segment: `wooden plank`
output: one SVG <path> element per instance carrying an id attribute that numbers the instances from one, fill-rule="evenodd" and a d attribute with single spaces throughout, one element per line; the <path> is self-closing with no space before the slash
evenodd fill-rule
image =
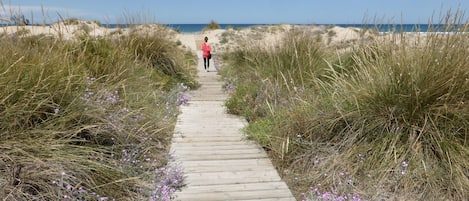
<path id="1" fill-rule="evenodd" d="M 174 133 L 174 137 L 190 137 L 194 138 L 199 137 L 225 137 L 223 136 L 229 137 L 233 137 L 235 136 L 241 139 L 245 139 L 247 136 L 248 135 L 240 134 L 240 131 L 223 131 L 207 130 L 206 132 L 202 131 L 192 131 L 182 132 L 178 131 Z"/>
<path id="2" fill-rule="evenodd" d="M 249 149 L 258 150 L 262 150 L 260 146 L 248 144 L 244 144 L 242 140 L 239 144 L 235 144 L 231 143 L 227 145 L 221 145 L 217 143 L 212 143 L 214 144 L 210 145 L 208 143 L 204 143 L 202 146 L 199 142 L 200 147 L 191 143 L 185 143 L 173 144 L 171 148 L 172 150 L 180 152 L 189 151 L 213 151 L 213 149 L 222 150 L 245 150 Z"/>
<path id="3" fill-rule="evenodd" d="M 183 125 L 183 126 L 179 127 L 179 124 L 177 128 L 181 128 L 195 126 L 203 126 L 206 128 L 220 128 L 224 126 L 228 128 L 235 128 L 239 130 L 240 129 L 244 128 L 247 124 L 245 124 L 234 118 L 224 118 L 224 119 L 213 117 L 205 117 L 201 116 L 200 119 L 187 119 L 183 118 L 179 119 L 177 123 Z M 211 115 L 215 115 L 217 114 L 213 114 Z"/>
<path id="4" fill-rule="evenodd" d="M 185 167 L 184 170 L 186 172 L 196 173 L 209 172 L 215 172 L 234 171 L 268 171 L 273 170 L 273 168 L 270 164 L 270 166 L 264 165 L 266 166 L 259 166 L 239 165 L 230 165 L 232 166 L 225 165 L 222 165 L 218 166 L 205 166 L 189 167 Z"/>
<path id="5" fill-rule="evenodd" d="M 239 134 L 241 134 L 242 128 L 246 125 L 242 124 L 235 124 L 237 123 L 230 124 L 230 120 L 222 120 L 219 119 L 215 121 L 215 120 L 207 122 L 206 120 L 201 120 L 195 121 L 189 120 L 189 122 L 181 121 L 177 123 L 184 124 L 184 126 L 179 126 L 175 127 L 176 131 L 184 130 L 185 131 L 191 131 L 187 129 L 192 129 L 192 131 L 202 132 L 218 130 L 216 131 L 225 131 L 229 132 L 231 131 L 235 131 Z M 221 121 L 226 123 L 220 123 L 217 121 Z"/>
<path id="6" fill-rule="evenodd" d="M 206 105 L 201 105 L 197 106 L 193 105 L 182 106 L 181 109 L 181 115 L 184 114 L 191 115 L 195 114 L 203 116 L 203 115 L 207 115 L 207 116 L 214 113 L 219 114 L 224 114 L 222 113 L 226 112 L 226 108 L 224 106 L 218 105 L 214 105 L 208 104 Z M 225 118 L 227 117 L 220 116 L 219 117 Z"/>
<path id="7" fill-rule="evenodd" d="M 235 135 L 240 137 L 244 135 L 240 134 L 240 129 L 232 128 L 234 129 L 222 128 L 217 128 L 219 127 L 213 128 L 208 128 L 204 130 L 198 130 L 197 131 L 196 126 L 189 126 L 191 127 L 182 128 L 178 128 L 175 130 L 175 134 L 186 136 L 211 136 L 216 135 L 220 136 Z"/>
<path id="8" fill-rule="evenodd" d="M 242 159 L 254 159 L 267 158 L 267 156 L 263 150 L 250 148 L 248 149 L 229 149 L 229 147 L 224 147 L 227 149 L 209 149 L 205 146 L 204 149 L 200 149 L 194 150 L 195 149 L 175 150 L 173 152 L 173 156 L 179 160 L 219 160 Z"/>
<path id="9" fill-rule="evenodd" d="M 242 141 L 245 141 L 247 137 L 239 134 L 236 135 L 236 133 L 226 133 L 221 132 L 217 133 L 175 133 L 173 137 L 176 139 L 177 138 L 183 139 L 200 138 L 221 138 L 226 137 L 227 139 L 232 138 L 236 138 Z M 231 140 L 226 140 L 229 141 L 233 141 Z"/>
<path id="10" fill-rule="evenodd" d="M 183 167 L 222 167 L 226 165 L 227 166 L 233 166 L 243 164 L 243 165 L 260 166 L 264 165 L 268 166 L 272 166 L 272 163 L 267 159 L 236 159 L 232 160 L 213 160 L 207 161 L 203 160 L 199 161 L 178 161 L 182 166 Z"/>
<path id="11" fill-rule="evenodd" d="M 181 115 L 185 115 L 178 118 L 178 122 L 192 123 L 191 122 L 198 124 L 202 121 L 206 121 L 208 119 L 218 119 L 218 121 L 215 121 L 221 123 L 226 122 L 221 120 L 226 119 L 232 119 L 227 117 L 226 117 L 222 119 L 216 117 L 217 113 L 223 113 L 226 111 L 216 111 L 214 110 L 210 111 L 205 111 L 201 114 L 199 114 L 197 115 L 201 118 L 195 119 L 188 116 L 197 114 L 196 113 L 196 111 L 186 111 L 180 114 Z"/>
<path id="12" fill-rule="evenodd" d="M 177 137 L 185 136 L 192 137 L 214 136 L 237 136 L 241 138 L 245 138 L 247 136 L 242 134 L 241 134 L 239 130 L 227 130 L 225 131 L 213 128 L 212 129 L 208 129 L 205 131 L 192 130 L 188 129 L 180 130 L 175 131 L 174 136 Z"/>
<path id="13" fill-rule="evenodd" d="M 208 105 L 213 106 L 217 105 L 223 107 L 224 107 L 224 101 L 214 100 L 209 100 L 201 102 L 197 101 L 193 101 L 195 102 L 190 101 L 188 104 L 184 105 L 181 106 L 181 110 L 187 109 L 189 107 L 187 106 L 194 107 L 204 107 Z M 192 94 L 195 95 L 200 95 L 198 94 Z M 211 108 L 206 108 L 209 109 Z M 190 93 L 189 95 L 191 95 Z"/>
<path id="14" fill-rule="evenodd" d="M 177 143 L 175 142 L 170 146 L 175 147 L 183 146 L 188 147 L 201 147 L 226 146 L 242 145 L 255 146 L 253 143 L 245 140 L 241 141 L 233 142 L 203 142 L 185 143 Z"/>
<path id="15" fill-rule="evenodd" d="M 265 190 L 272 190 L 277 189 L 288 188 L 284 182 L 280 181 L 279 181 L 274 182 L 253 183 L 233 184 L 214 185 L 208 186 L 197 186 L 191 187 L 191 189 L 190 190 L 186 189 L 182 189 L 184 190 L 188 193 L 194 193 L 215 192 L 225 192 L 230 191 L 234 192 L 241 191 Z"/>
<path id="16" fill-rule="evenodd" d="M 228 131 L 230 132 L 224 131 L 226 132 L 220 131 L 211 131 L 203 132 L 197 131 L 179 132 L 179 131 L 173 135 L 175 136 L 173 137 L 184 138 L 194 138 L 213 137 L 236 137 L 240 139 L 246 138 L 245 137 L 245 136 L 238 133 L 235 132 L 237 131 Z"/>
<path id="17" fill-rule="evenodd" d="M 217 154 L 213 153 L 215 154 L 199 155 L 179 155 L 175 156 L 177 159 L 190 161 L 194 160 L 198 161 L 203 160 L 221 160 L 240 159 L 252 159 L 267 158 L 266 154 L 260 153 L 240 154 Z"/>
<path id="18" fill-rule="evenodd" d="M 267 190 L 240 191 L 232 192 L 233 191 L 221 192 L 217 192 L 195 193 L 183 193 L 177 194 L 176 200 L 189 200 L 196 201 L 198 200 L 209 201 L 240 200 L 247 200 L 245 199 L 257 200 L 267 198 L 273 198 L 283 200 L 296 200 L 291 197 L 289 189 L 277 189 L 275 190 L 269 189 Z"/>
<path id="19" fill-rule="evenodd" d="M 208 147 L 202 147 L 204 148 L 195 149 L 175 150 L 174 153 L 176 155 L 227 155 L 232 155 L 253 154 L 261 154 L 265 155 L 264 151 L 259 149 L 251 149 L 253 148 L 247 149 L 232 149 L 234 148 L 229 149 L 231 147 L 226 147 L 227 149 L 218 149 L 214 150 L 213 148 L 211 149 Z"/>
<path id="20" fill-rule="evenodd" d="M 228 141 L 237 142 L 245 140 L 242 137 L 238 136 L 233 137 L 227 136 L 215 136 L 211 137 L 193 137 L 177 138 L 173 138 L 173 142 L 226 142 Z"/>
<path id="21" fill-rule="evenodd" d="M 227 98 L 227 96 L 225 95 L 211 95 L 207 96 L 208 95 L 204 96 L 197 96 L 191 97 L 191 101 L 198 101 L 215 100 L 226 100 Z"/>
<path id="22" fill-rule="evenodd" d="M 201 185 L 209 185 L 228 184 L 266 182 L 281 181 L 275 169 L 270 171 L 265 171 L 261 172 L 251 171 L 226 172 L 215 172 L 189 173 L 185 174 L 187 184 L 196 186 Z"/>
<path id="23" fill-rule="evenodd" d="M 238 130 L 239 130 L 246 126 L 247 125 L 243 123 L 234 118 L 224 118 L 224 119 L 213 117 L 209 116 L 211 117 L 200 117 L 200 119 L 186 119 L 182 118 L 178 120 L 178 124 L 176 128 L 184 128 L 188 127 L 199 126 L 202 128 L 234 128 Z M 213 115 L 217 115 L 215 114 L 210 114 Z"/>
<path id="24" fill-rule="evenodd" d="M 220 137 L 236 137 L 239 139 L 244 140 L 246 137 L 242 135 L 234 133 L 234 132 L 225 133 L 223 132 L 204 132 L 200 133 L 196 132 L 186 132 L 182 133 L 176 133 L 174 134 L 174 138 L 201 138 Z"/>
<path id="25" fill-rule="evenodd" d="M 214 117 L 200 117 L 201 119 L 194 120 L 192 119 L 186 119 L 182 118 L 178 120 L 177 125 L 178 123 L 178 128 L 184 128 L 198 126 L 202 126 L 206 128 L 222 128 L 226 126 L 227 129 L 234 129 L 239 130 L 245 127 L 247 125 L 246 124 L 239 122 L 232 122 L 237 120 L 235 119 L 230 119 L 228 118 L 222 119 Z M 216 114 L 211 114 L 214 115 Z M 182 126 L 179 125 L 184 125 Z"/>
<path id="26" fill-rule="evenodd" d="M 296 201 L 296 199 L 292 197 L 278 197 L 276 198 L 264 198 L 248 199 L 243 199 L 237 201 Z"/>

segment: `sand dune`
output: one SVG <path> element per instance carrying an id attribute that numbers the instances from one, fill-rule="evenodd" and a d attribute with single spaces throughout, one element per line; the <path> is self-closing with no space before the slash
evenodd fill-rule
<path id="1" fill-rule="evenodd" d="M 244 42 L 257 42 L 259 45 L 272 46 L 276 44 L 291 30 L 298 30 L 302 31 L 306 34 L 312 34 L 317 36 L 325 43 L 329 45 L 337 45 L 354 41 L 372 33 L 355 28 L 346 28 L 330 26 L 296 25 L 282 24 L 284 25 L 257 26 L 240 29 L 221 29 L 206 31 L 199 33 L 178 33 L 173 30 L 169 31 L 175 36 L 169 39 L 179 41 L 187 48 L 194 52 L 200 48 L 200 44 L 205 36 L 208 37 L 214 53 L 219 52 L 228 51 L 233 48 L 237 47 Z M 152 34 L 167 28 L 161 25 L 153 24 L 148 24 L 127 28 L 107 28 L 91 21 L 82 21 L 78 20 L 71 23 L 67 23 L 61 22 L 46 26 L 11 26 L 0 28 L 0 34 L 6 35 L 10 37 L 17 37 L 35 35 L 41 35 L 59 37 L 63 39 L 72 40 L 84 34 L 95 37 L 101 37 L 131 34 Z"/>

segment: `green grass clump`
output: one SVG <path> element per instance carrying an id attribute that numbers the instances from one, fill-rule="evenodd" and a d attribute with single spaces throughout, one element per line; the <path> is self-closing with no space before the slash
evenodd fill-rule
<path id="1" fill-rule="evenodd" d="M 236 86 L 235 94 L 227 102 L 228 109 L 235 113 L 244 116 L 250 121 L 266 115 L 270 107 L 288 108 L 292 106 L 291 101 L 295 102 L 295 97 L 288 94 L 303 94 L 305 88 L 318 89 L 319 84 L 305 81 L 321 77 L 327 68 L 327 63 L 322 59 L 328 57 L 322 44 L 317 41 L 314 36 L 298 31 L 289 31 L 279 46 L 271 48 L 249 42 L 241 45 L 243 48 L 231 52 L 227 57 L 231 60 L 232 64 L 230 68 L 224 69 L 224 75 L 228 77 L 235 77 L 234 82 Z M 245 107 L 244 104 L 247 104 L 252 107 Z"/>
<path id="2" fill-rule="evenodd" d="M 64 19 L 60 21 L 53 23 L 54 24 L 62 23 L 64 25 L 79 25 L 83 23 L 90 24 L 95 24 L 100 27 L 102 26 L 101 22 L 97 21 L 89 21 L 81 20 L 77 18 L 66 18 L 68 19 Z"/>
<path id="3" fill-rule="evenodd" d="M 202 29 L 202 33 L 204 31 L 212 30 L 221 29 L 221 27 L 218 23 L 213 20 L 211 20 L 211 21 L 207 26 Z"/>
<path id="4" fill-rule="evenodd" d="M 376 170 L 381 171 L 367 171 L 373 177 L 387 179 L 381 185 L 399 185 L 392 193 L 402 192 L 409 194 L 418 193 L 427 198 L 440 197 L 462 199 L 467 194 L 469 185 L 467 169 L 469 162 L 465 156 L 469 154 L 467 147 L 467 137 L 469 121 L 469 108 L 465 103 L 469 94 L 468 81 L 469 72 L 468 63 L 468 37 L 466 33 L 443 34 L 430 34 L 417 46 L 412 46 L 406 41 L 387 40 L 374 42 L 369 46 L 355 52 L 355 68 L 343 74 L 334 74 L 329 90 L 334 96 L 330 99 L 336 106 L 335 110 L 340 113 L 339 121 L 329 125 L 331 129 L 338 132 L 331 133 L 326 139 L 340 143 L 340 147 L 349 153 L 363 154 L 370 158 L 365 159 L 363 164 L 353 166 L 355 171 Z M 397 165 L 404 162 L 410 164 L 405 173 L 399 173 Z M 388 184 L 396 174 L 402 174 L 396 183 Z M 434 191 L 443 187 L 453 190 Z M 404 33 L 398 38 L 405 38 Z M 341 139 L 348 139 L 344 143 Z"/>
<path id="5" fill-rule="evenodd" d="M 186 86 L 197 89 L 198 85 L 194 80 L 192 76 L 196 74 L 196 70 L 185 67 L 196 63 L 192 58 L 187 64 L 187 59 L 179 59 L 187 57 L 185 55 L 193 56 L 188 52 L 180 51 L 176 41 L 173 45 L 167 38 L 157 37 L 135 37 L 135 39 L 128 41 L 128 46 L 135 51 L 135 56 L 139 59 L 148 62 L 152 68 L 159 72 L 161 77 L 166 77 L 165 81 L 167 86 L 173 86 L 178 83 L 185 83 Z"/>
<path id="6" fill-rule="evenodd" d="M 225 58 L 232 62 L 223 72 L 230 84 L 232 96 L 226 103 L 229 111 L 246 116 L 250 123 L 245 130 L 247 135 L 261 143 L 269 152 L 277 165 L 299 197 L 311 187 L 317 192 L 336 192 L 342 195 L 357 194 L 366 199 L 375 200 L 401 199 L 406 200 L 434 199 L 443 200 L 464 200 L 469 193 L 468 148 L 469 108 L 467 104 L 469 95 L 469 33 L 469 25 L 457 15 L 446 18 L 446 29 L 456 32 L 418 34 L 394 33 L 363 41 L 337 53 L 335 47 L 325 47 L 305 39 L 302 34 L 290 34 L 277 46 L 265 49 L 250 45 L 243 46 L 243 50 L 235 51 Z"/>
<path id="7" fill-rule="evenodd" d="M 175 43 L 169 37 L 169 32 L 162 31 L 152 35 L 126 35 L 118 38 L 106 37 L 96 38 L 84 35 L 74 40 L 66 41 L 59 38 L 43 36 L 5 37 L 0 38 L 1 49 L 0 62 L 0 104 L 0 197 L 9 200 L 60 200 L 64 199 L 85 200 L 113 199 L 124 200 L 137 200 L 154 196 L 160 190 L 156 183 L 162 178 L 154 171 L 167 163 L 167 145 L 170 141 L 177 111 L 178 96 L 187 86 L 198 87 L 194 79 L 193 58 L 175 47 Z"/>

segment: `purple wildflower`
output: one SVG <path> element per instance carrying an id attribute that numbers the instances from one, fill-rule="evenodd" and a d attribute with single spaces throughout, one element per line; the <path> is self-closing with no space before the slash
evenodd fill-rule
<path id="1" fill-rule="evenodd" d="M 408 164 L 405 160 L 403 163 L 402 161 L 402 167 L 406 168 L 407 166 L 408 168 Z"/>

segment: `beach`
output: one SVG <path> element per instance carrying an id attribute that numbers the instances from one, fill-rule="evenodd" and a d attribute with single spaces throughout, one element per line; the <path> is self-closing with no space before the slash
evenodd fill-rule
<path id="1" fill-rule="evenodd" d="M 142 152 L 142 160 L 129 160 L 127 150 L 135 145 L 126 141 L 131 133 L 146 152 L 148 139 L 160 137 L 151 150 L 166 153 L 172 131 L 171 120 L 179 115 L 179 106 L 189 100 L 186 92 L 201 86 L 191 78 L 213 74 L 223 76 L 223 85 L 215 88 L 223 89 L 232 98 L 225 103 L 227 113 L 240 116 L 248 121 L 244 134 L 258 143 L 268 154 L 278 172 L 298 198 L 309 192 L 312 199 L 338 191 L 337 196 L 363 196 L 372 200 L 420 200 L 415 195 L 454 197 L 467 193 L 467 172 L 461 171 L 446 180 L 449 167 L 438 157 L 447 150 L 435 150 L 431 143 L 440 144 L 439 140 L 431 141 L 425 137 L 437 136 L 450 130 L 455 132 L 447 134 L 448 143 L 459 143 L 448 147 L 466 147 L 466 140 L 453 140 L 454 136 L 466 137 L 467 114 L 459 111 L 467 111 L 467 34 L 430 34 L 426 32 L 389 33 L 355 27 L 285 24 L 251 26 L 242 28 L 229 27 L 191 32 L 184 32 L 159 24 L 148 24 L 119 27 L 106 27 L 92 21 L 73 20 L 41 26 L 6 26 L 0 28 L 0 36 L 4 39 L 5 67 L 2 75 L 13 74 L 4 80 L 4 96 L 15 106 L 2 127 L 24 128 L 10 123 L 24 123 L 16 120 L 24 115 L 24 106 L 30 106 L 33 114 L 39 109 L 40 115 L 25 119 L 25 133 L 8 139 L 20 139 L 29 133 L 30 122 L 36 126 L 47 125 L 41 131 L 41 136 L 65 122 L 61 130 L 55 131 L 52 140 L 74 128 L 77 119 L 89 119 L 90 126 L 71 133 L 71 140 L 96 137 L 95 144 L 112 149 L 109 159 L 115 160 L 116 168 L 128 167 L 133 178 L 134 169 L 167 162 L 160 154 L 151 160 Z M 204 37 L 208 37 L 217 71 L 202 72 L 201 45 Z M 90 168 L 67 169 L 75 165 L 59 164 L 57 172 L 64 177 Z M 451 186 L 460 192 L 457 196 L 433 190 L 451 184 L 458 179 L 460 186 Z M 453 157 L 460 160 L 455 169 L 464 170 L 466 151 L 454 150 Z M 11 180 L 0 178 L 0 184 L 16 188 L 20 177 L 13 175 Z M 427 118 L 439 117 L 446 115 L 443 122 L 427 130 Z M 25 172 L 35 174 L 36 158 L 31 158 Z M 140 111 L 145 111 L 151 120 L 140 126 Z M 90 117 L 87 104 L 98 107 L 96 116 Z M 56 122 L 68 108 L 74 109 L 65 115 L 70 120 Z M 424 161 L 437 167 L 431 170 L 418 165 Z M 114 158 L 115 147 L 121 147 L 122 158 Z M 38 97 L 38 106 L 21 100 Z M 140 100 L 133 112 L 128 112 L 128 105 Z M 123 146 L 114 146 L 116 137 L 122 137 Z M 37 48 L 40 39 L 45 39 L 47 46 Z M 423 175 L 425 179 L 414 183 L 416 174 Z M 76 97 L 76 89 L 82 90 L 83 97 Z M 458 116 L 452 124 L 446 124 L 446 120 Z M 44 113 L 52 120 L 42 122 Z M 424 192 L 417 187 L 430 185 Z M 30 143 L 37 150 L 48 150 Z M 23 157 L 22 151 L 11 155 Z M 70 104 L 61 100 L 69 96 Z M 109 169 L 103 168 L 101 174 L 107 174 Z M 428 180 L 432 173 L 437 180 Z M 44 106 L 43 99 L 52 101 Z M 76 84 L 69 84 L 71 79 L 76 79 Z M 122 114 L 122 118 L 115 118 L 115 114 Z M 57 92 L 68 91 L 67 96 Z M 73 115 L 82 115 L 87 118 L 78 118 Z M 129 123 L 128 127 L 120 127 L 124 123 Z M 73 141 L 63 145 L 75 145 Z M 82 172 L 86 177 L 91 172 Z M 144 163 L 140 167 L 133 163 Z M 148 126 L 148 131 L 140 134 Z M 114 190 L 109 187 L 111 196 Z M 75 155 L 81 157 L 81 151 Z M 123 108 L 117 107 L 120 102 Z"/>
<path id="2" fill-rule="evenodd" d="M 94 37 L 113 37 L 135 33 L 150 34 L 161 29 L 169 29 L 172 34 L 170 38 L 180 42 L 186 47 L 193 51 L 198 49 L 203 38 L 207 35 L 215 53 L 218 51 L 225 51 L 234 48 L 244 41 L 254 41 L 260 44 L 267 45 L 272 45 L 278 42 L 288 31 L 295 30 L 301 30 L 308 34 L 314 34 L 323 39 L 326 44 L 337 45 L 341 43 L 347 43 L 358 40 L 366 34 L 361 29 L 353 27 L 328 26 L 320 25 L 294 25 L 286 24 L 270 25 L 248 26 L 245 28 L 238 28 L 228 27 L 228 29 L 219 29 L 188 33 L 186 32 L 179 32 L 167 26 L 156 24 L 129 26 L 125 28 L 114 27 L 108 28 L 91 21 L 78 21 L 71 23 L 65 23 L 61 22 L 42 26 L 37 25 L 21 26 L 6 26 L 0 28 L 0 32 L 10 37 L 33 36 L 50 36 L 68 40 L 72 40 L 84 34 Z M 198 41 L 193 45 L 193 40 Z"/>

